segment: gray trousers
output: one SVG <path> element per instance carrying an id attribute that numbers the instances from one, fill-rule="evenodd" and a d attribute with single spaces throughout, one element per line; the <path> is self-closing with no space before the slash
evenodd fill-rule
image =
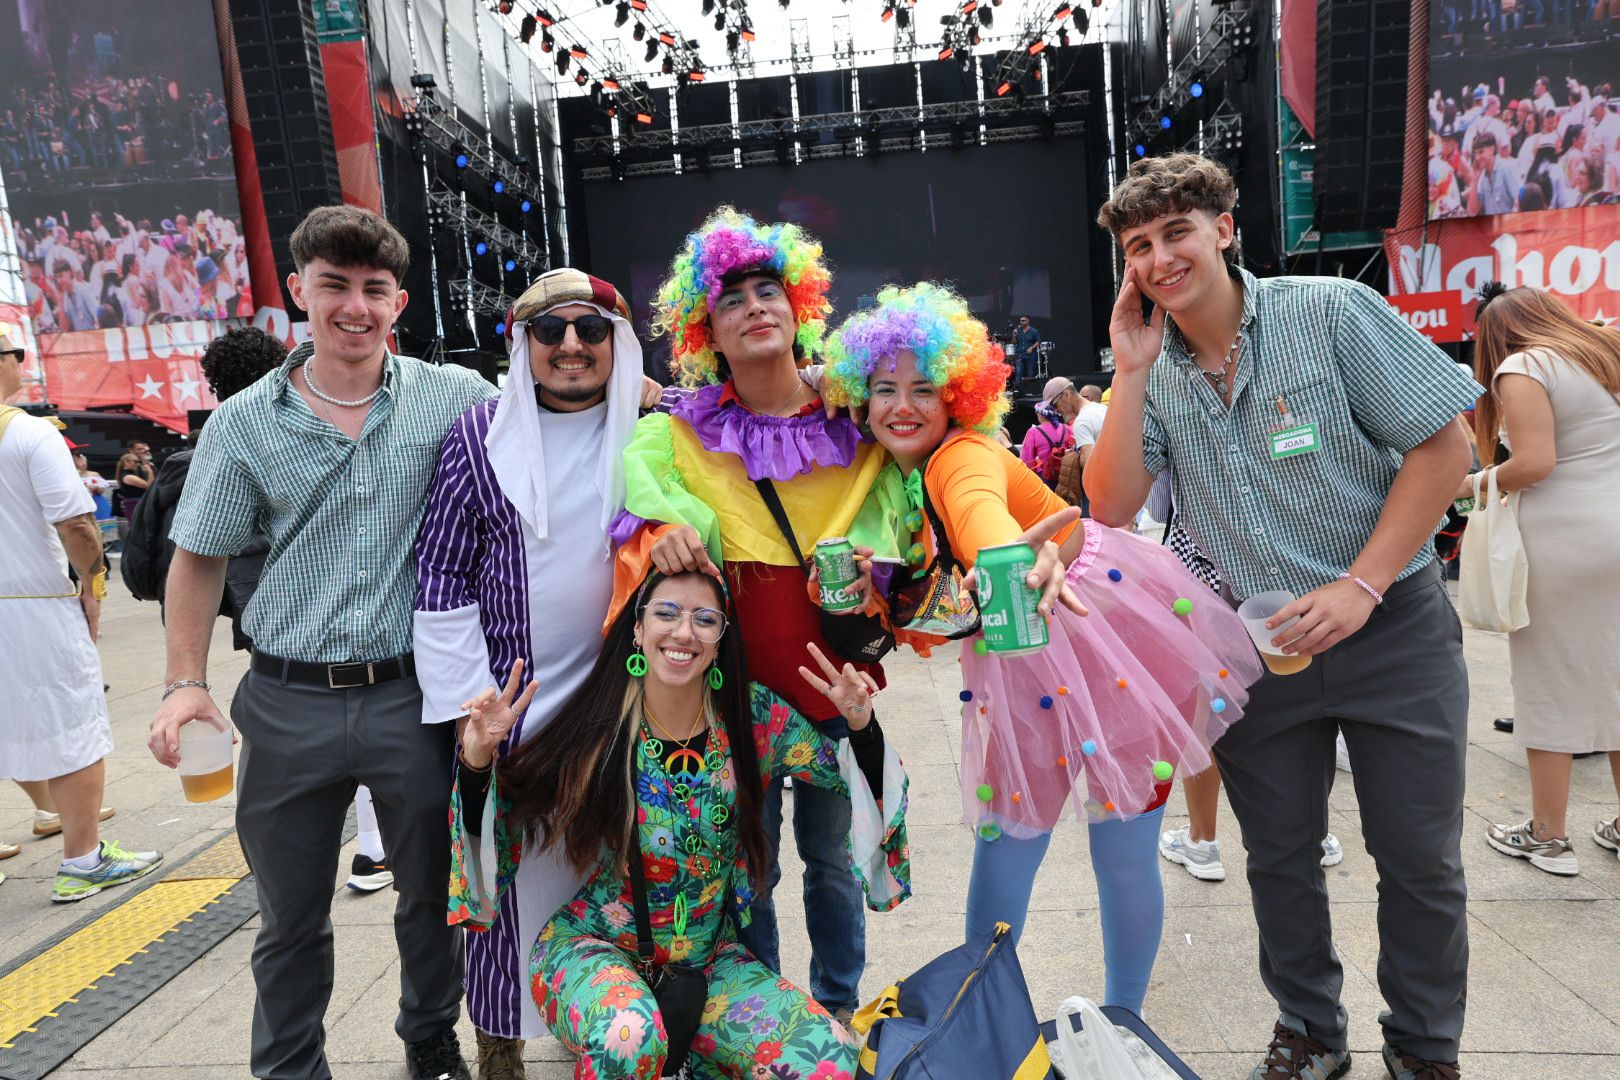
<path id="1" fill-rule="evenodd" d="M 454 725 L 421 723 L 421 693 L 414 677 L 351 690 L 330 690 L 283 684 L 279 679 L 250 671 L 239 685 L 230 713 L 242 737 L 236 828 L 258 890 L 261 921 L 251 960 L 257 994 L 252 1027 L 252 1075 L 273 1080 L 324 1080 L 332 1075 L 324 1055 L 324 1018 L 334 980 L 334 945 L 330 914 L 346 809 L 359 782 L 370 788 L 397 894 L 394 922 L 401 967 L 401 999 L 395 1031 L 406 1042 L 420 1041 L 454 1026 L 463 994 L 462 932 L 446 923 L 449 853 L 447 823 Z"/>
<path id="2" fill-rule="evenodd" d="M 1327 827 L 1328 795 L 1335 773 L 1335 732 L 1342 729 L 1349 750 L 1364 842 L 1378 869 L 1379 987 L 1389 1008 L 1380 1017 L 1386 1042 L 1425 1059 L 1455 1062 L 1464 1021 L 1467 965 L 1466 890 L 1460 851 L 1468 690 L 1459 623 L 1435 562 L 1393 586 L 1363 629 L 1291 676 L 1266 675 L 1253 687 L 1245 715 L 1214 747 L 1247 852 L 1247 872 L 1258 929 L 1260 976 L 1282 1010 L 1303 1020 L 1309 1035 L 1333 1049 L 1347 1049 L 1347 1015 L 1340 1003 L 1342 968 L 1332 943 L 1329 908 L 1319 843 Z"/>

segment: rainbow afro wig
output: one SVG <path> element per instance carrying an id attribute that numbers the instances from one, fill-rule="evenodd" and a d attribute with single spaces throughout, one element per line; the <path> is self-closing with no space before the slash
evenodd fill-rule
<path id="1" fill-rule="evenodd" d="M 1008 372 L 1001 347 L 991 342 L 985 325 L 972 317 L 965 301 L 945 285 L 923 282 L 911 287 L 887 286 L 879 292 L 875 306 L 853 314 L 833 333 L 826 346 L 823 391 L 828 399 L 839 405 L 863 404 L 869 397 L 868 379 L 880 368 L 892 370 L 898 353 L 909 350 L 916 356 L 919 373 L 939 389 L 950 418 L 960 426 L 989 435 L 997 430 L 1010 405 L 1004 395 Z"/>
<path id="2" fill-rule="evenodd" d="M 714 350 L 708 318 L 725 285 L 748 270 L 779 279 L 793 309 L 797 324 L 796 343 L 806 357 L 817 352 L 830 306 L 826 298 L 831 276 L 821 261 L 822 245 L 793 223 L 760 224 L 729 206 L 721 206 L 695 231 L 689 234 L 672 264 L 669 277 L 660 285 L 653 307 L 653 332 L 672 336 L 672 373 L 686 386 L 720 382 L 719 360 Z"/>

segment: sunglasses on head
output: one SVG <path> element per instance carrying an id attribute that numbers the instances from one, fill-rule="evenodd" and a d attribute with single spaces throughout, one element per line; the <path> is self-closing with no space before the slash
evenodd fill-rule
<path id="1" fill-rule="evenodd" d="M 573 326 L 580 342 L 591 345 L 599 344 L 608 338 L 612 328 L 612 320 L 599 314 L 588 314 L 569 319 L 547 314 L 528 320 L 529 333 L 541 344 L 554 347 L 562 342 L 569 326 Z"/>

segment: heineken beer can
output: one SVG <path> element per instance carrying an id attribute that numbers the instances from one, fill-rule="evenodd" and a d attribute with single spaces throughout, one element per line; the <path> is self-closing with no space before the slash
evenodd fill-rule
<path id="1" fill-rule="evenodd" d="M 1038 651 L 1048 644 L 1048 631 L 1045 620 L 1037 609 L 1040 593 L 1026 585 L 1026 578 L 1035 567 L 1035 555 L 1027 544 L 1013 543 L 980 550 L 977 564 L 978 603 L 982 629 L 988 651 L 1001 656 L 1022 655 Z"/>
<path id="2" fill-rule="evenodd" d="M 859 574 L 852 543 L 845 537 L 822 539 L 816 546 L 814 557 L 818 571 L 821 608 L 831 612 L 846 612 L 864 607 L 864 599 L 854 590 Z"/>

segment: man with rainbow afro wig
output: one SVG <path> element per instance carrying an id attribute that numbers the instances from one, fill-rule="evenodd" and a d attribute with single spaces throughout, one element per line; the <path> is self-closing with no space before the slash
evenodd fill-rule
<path id="1" fill-rule="evenodd" d="M 696 570 L 725 575 L 729 582 L 752 676 L 837 738 L 848 733 L 835 709 L 799 674 L 808 641 L 834 654 L 822 633 L 820 609 L 806 582 L 805 564 L 820 539 L 844 535 L 868 554 L 893 557 L 904 495 L 892 469 L 885 484 L 874 487 L 888 458 L 846 415 L 830 419 L 816 391 L 801 377 L 800 364 L 818 350 L 827 317 L 830 279 L 819 243 L 793 223 L 765 223 L 723 206 L 687 238 L 655 300 L 652 324 L 672 341 L 672 371 L 689 392 L 666 394 L 667 410 L 643 417 L 625 454 L 626 509 L 612 528 L 619 545 L 613 612 L 629 600 L 650 565 L 667 574 Z M 816 1000 L 844 1020 L 857 1008 L 866 946 L 861 890 L 846 866 L 845 841 L 851 820 L 848 799 L 803 787 L 794 792 L 794 835 L 806 869 L 804 897 L 812 954 L 809 987 Z M 781 970 L 774 905 L 767 895 L 756 901 L 741 940 L 765 965 Z M 792 551 L 763 499 L 761 481 L 770 483 L 787 514 L 798 549 Z M 774 848 L 781 833 L 782 788 L 778 780 L 766 795 L 766 829 Z M 883 685 L 882 667 L 873 662 L 856 665 Z"/>

